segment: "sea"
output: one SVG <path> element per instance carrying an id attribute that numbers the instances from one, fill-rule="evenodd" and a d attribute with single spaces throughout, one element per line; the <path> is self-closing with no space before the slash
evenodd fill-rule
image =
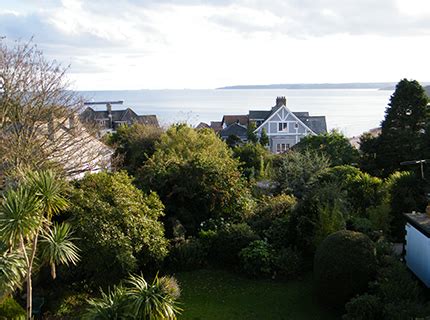
<path id="1" fill-rule="evenodd" d="M 138 115 L 156 114 L 162 126 L 168 126 L 173 123 L 186 122 L 194 126 L 201 122 L 220 121 L 224 115 L 232 115 L 247 114 L 249 110 L 268 110 L 275 105 L 276 96 L 285 96 L 287 100 L 287 107 L 294 112 L 306 111 L 315 116 L 325 116 L 329 130 L 336 129 L 342 132 L 348 137 L 356 136 L 380 125 L 392 91 L 388 90 L 368 89 L 219 89 L 198 90 L 185 89 L 181 90 L 141 90 L 119 91 L 82 91 L 78 92 L 87 102 L 123 100 L 123 105 L 112 105 L 113 110 L 131 107 Z M 97 110 L 103 110 L 106 106 L 101 105 L 93 107 Z"/>

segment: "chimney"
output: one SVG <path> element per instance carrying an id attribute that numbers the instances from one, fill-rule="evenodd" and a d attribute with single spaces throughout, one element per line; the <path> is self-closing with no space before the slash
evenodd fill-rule
<path id="1" fill-rule="evenodd" d="M 109 121 L 109 124 L 108 125 L 111 130 L 113 128 L 112 113 L 112 107 L 110 103 L 108 103 L 106 104 Z"/>
<path id="2" fill-rule="evenodd" d="M 279 96 L 281 97 L 277 97 L 276 100 L 276 106 L 278 107 L 282 106 L 286 106 L 286 97 L 284 96 Z"/>

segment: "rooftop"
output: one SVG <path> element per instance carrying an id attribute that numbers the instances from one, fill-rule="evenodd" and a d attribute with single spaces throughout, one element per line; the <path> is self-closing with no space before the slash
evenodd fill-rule
<path id="1" fill-rule="evenodd" d="M 413 212 L 411 213 L 405 213 L 404 215 L 409 223 L 412 225 L 421 232 L 428 237 L 430 237 L 430 216 L 424 213 L 419 213 Z"/>

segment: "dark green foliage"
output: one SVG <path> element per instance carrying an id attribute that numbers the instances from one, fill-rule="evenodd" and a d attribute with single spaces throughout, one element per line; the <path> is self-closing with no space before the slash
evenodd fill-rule
<path id="1" fill-rule="evenodd" d="M 355 297 L 348 302 L 345 307 L 347 313 L 341 318 L 344 320 L 378 320 L 383 319 L 381 307 L 382 305 L 380 299 L 376 296 L 365 293 L 365 294 Z"/>
<path id="2" fill-rule="evenodd" d="M 329 166 L 330 162 L 326 156 L 307 150 L 300 152 L 295 151 L 289 152 L 282 156 L 278 162 L 277 167 L 275 170 L 275 181 L 278 185 L 281 192 L 288 194 L 292 194 L 300 199 L 317 183 L 320 176 Z"/>
<path id="3" fill-rule="evenodd" d="M 358 150 L 354 148 L 343 134 L 334 130 L 333 131 L 316 135 L 309 135 L 303 138 L 299 143 L 294 146 L 294 149 L 300 151 L 308 150 L 320 153 L 327 157 L 332 165 L 335 166 L 347 164 L 352 164 L 357 162 L 359 158 Z"/>
<path id="4" fill-rule="evenodd" d="M 377 154 L 380 140 L 378 136 L 375 136 L 370 133 L 364 133 L 360 138 L 360 153 L 359 166 L 363 171 L 368 173 L 374 176 L 381 176 L 381 168 L 379 168 L 377 161 Z"/>
<path id="5" fill-rule="evenodd" d="M 194 270 L 198 269 L 202 267 L 206 264 L 207 256 L 207 249 L 202 243 L 199 239 L 189 238 L 190 239 L 182 240 L 178 241 L 171 246 L 167 259 L 167 264 L 169 268 L 176 271 L 189 270 Z"/>
<path id="6" fill-rule="evenodd" d="M 423 318 L 427 316 L 430 311 L 430 306 L 424 295 L 424 291 L 421 284 L 412 275 L 405 265 L 392 256 L 384 256 L 382 258 L 376 281 L 371 284 L 371 288 L 369 292 L 354 298 L 346 305 L 346 313 L 344 320 L 377 319 L 392 319 L 397 320 Z"/>
<path id="7" fill-rule="evenodd" d="M 72 206 L 70 210 L 72 219 L 77 231 L 76 236 L 80 239 L 79 244 L 83 261 L 79 265 L 79 269 L 83 276 L 88 279 L 101 278 L 98 280 L 117 279 L 135 270 L 139 267 L 154 266 L 163 260 L 167 253 L 167 241 L 164 237 L 164 231 L 162 223 L 158 220 L 163 214 L 163 206 L 155 192 L 146 196 L 132 184 L 132 179 L 124 172 L 110 173 L 101 173 L 88 175 L 78 182 L 71 198 Z"/>
<path id="8" fill-rule="evenodd" d="M 371 240 L 365 235 L 357 232 L 349 231 L 344 230 L 334 233 L 326 238 L 317 249 L 314 260 L 314 275 L 318 292 L 322 300 L 329 305 L 341 307 L 350 299 L 357 294 L 364 292 L 367 288 L 369 282 L 374 278 L 376 270 L 376 260 L 375 247 Z"/>
<path id="9" fill-rule="evenodd" d="M 256 133 L 254 131 L 256 130 L 256 126 L 254 122 L 250 122 L 248 125 L 247 130 L 247 138 L 249 142 L 254 143 L 254 144 L 258 142 L 258 137 Z"/>
<path id="10" fill-rule="evenodd" d="M 345 191 L 346 199 L 348 206 L 348 210 L 362 217 L 366 216 L 366 210 L 370 207 L 380 205 L 385 195 L 383 188 L 383 182 L 380 178 L 373 177 L 368 174 L 363 172 L 356 168 L 351 166 L 337 166 L 327 170 L 322 176 L 320 180 L 322 182 L 330 182 L 338 185 L 341 189 Z"/>
<path id="11" fill-rule="evenodd" d="M 303 259 L 300 253 L 296 250 L 291 247 L 283 248 L 275 252 L 273 259 L 273 266 L 279 275 L 289 278 L 293 278 L 297 276 L 302 272 L 303 266 Z"/>
<path id="12" fill-rule="evenodd" d="M 236 135 L 229 135 L 226 140 L 226 144 L 230 147 L 232 148 L 236 146 L 241 144 L 242 142 L 242 140 Z"/>
<path id="13" fill-rule="evenodd" d="M 9 297 L 5 299 L 0 303 L 0 320 L 23 320 L 26 318 L 26 314 L 25 310 L 11 297 Z"/>
<path id="14" fill-rule="evenodd" d="M 121 159 L 119 159 L 124 167 L 130 174 L 135 175 L 137 171 L 152 155 L 155 151 L 155 145 L 160 139 L 163 130 L 154 126 L 135 123 L 131 126 L 122 126 L 118 127 L 116 132 L 107 137 L 107 143 L 115 148 L 115 155 Z"/>
<path id="15" fill-rule="evenodd" d="M 263 197 L 258 204 L 256 209 L 254 213 L 249 220 L 249 223 L 253 229 L 257 231 L 262 237 L 265 231 L 270 228 L 275 219 L 282 218 L 289 216 L 294 208 L 296 204 L 296 198 L 290 195 L 281 194 L 276 196 L 267 196 Z"/>
<path id="16" fill-rule="evenodd" d="M 208 252 L 209 258 L 212 263 L 229 267 L 233 267 L 237 266 L 239 259 L 238 255 L 241 250 L 247 246 L 253 241 L 259 239 L 258 235 L 245 223 L 238 224 L 228 224 L 217 230 L 210 230 L 205 232 L 201 231 L 200 236 L 208 248 Z"/>
<path id="17" fill-rule="evenodd" d="M 156 148 L 156 152 L 146 163 L 140 173 L 139 185 L 143 189 L 156 191 L 166 207 L 166 217 L 175 217 L 180 221 L 190 235 L 197 234 L 200 223 L 208 219 L 222 217 L 232 220 L 240 220 L 251 211 L 253 203 L 249 190 L 238 169 L 238 161 L 231 156 L 232 152 L 222 140 L 211 130 L 196 130 L 184 125 L 177 125 L 171 127 L 162 137 Z"/>
<path id="18" fill-rule="evenodd" d="M 240 166 L 239 166 L 243 173 L 243 175 L 249 179 L 253 178 L 257 179 L 264 175 L 267 164 L 270 160 L 271 155 L 268 150 L 259 144 L 247 143 L 239 146 L 236 146 L 233 150 L 233 156 L 240 161 Z"/>
<path id="19" fill-rule="evenodd" d="M 390 102 L 386 110 L 385 118 L 382 124 L 382 132 L 378 139 L 378 146 L 376 150 L 376 164 L 381 170 L 382 176 L 387 176 L 393 172 L 402 169 L 399 162 L 410 160 L 416 160 L 423 159 L 428 152 L 426 149 L 425 135 L 430 116 L 430 108 L 426 105 L 429 101 L 422 86 L 415 80 L 410 81 L 406 79 L 402 79 L 397 85 L 395 91 L 391 97 Z"/>
<path id="20" fill-rule="evenodd" d="M 427 204 L 427 198 L 426 198 L 424 181 L 411 172 L 396 172 L 389 176 L 386 182 L 386 186 L 388 194 L 388 201 L 391 211 L 391 236 L 396 239 L 401 240 L 404 236 L 404 232 L 405 218 L 403 217 L 403 213 L 412 212 L 412 211 L 423 212 Z"/>
<path id="21" fill-rule="evenodd" d="M 248 246 L 241 250 L 239 255 L 240 257 L 243 269 L 247 274 L 252 276 L 269 275 L 273 272 L 273 258 L 274 252 L 271 246 L 266 241 L 262 240 L 256 240 L 251 242 Z"/>
<path id="22" fill-rule="evenodd" d="M 269 145 L 269 138 L 268 136 L 265 128 L 263 128 L 261 132 L 260 140 L 259 141 L 262 146 L 265 147 Z"/>

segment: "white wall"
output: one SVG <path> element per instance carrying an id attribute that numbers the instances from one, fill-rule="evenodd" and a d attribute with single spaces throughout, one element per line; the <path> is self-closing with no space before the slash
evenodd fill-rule
<path id="1" fill-rule="evenodd" d="M 424 282 L 427 287 L 430 287 L 430 239 L 425 235 L 418 230 L 413 226 L 407 223 L 406 228 L 406 255 L 405 257 L 407 265 L 412 272 L 419 278 Z"/>

